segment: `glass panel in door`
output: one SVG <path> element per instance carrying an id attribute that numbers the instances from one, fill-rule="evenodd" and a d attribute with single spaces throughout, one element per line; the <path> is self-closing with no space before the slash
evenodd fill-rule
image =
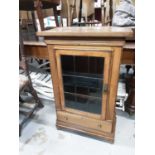
<path id="1" fill-rule="evenodd" d="M 65 107 L 86 112 L 88 112 L 96 114 L 101 114 L 102 104 L 102 94 L 103 84 L 104 76 L 103 78 L 104 64 L 104 58 L 102 57 L 97 57 L 79 56 L 75 56 L 61 55 L 61 59 L 62 75 L 64 92 L 65 106 Z"/>

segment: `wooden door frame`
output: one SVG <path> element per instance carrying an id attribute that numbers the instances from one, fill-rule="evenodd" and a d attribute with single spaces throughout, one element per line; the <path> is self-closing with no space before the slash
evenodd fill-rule
<path id="1" fill-rule="evenodd" d="M 75 49 L 67 49 L 63 50 L 62 48 L 58 49 L 55 49 L 56 62 L 58 71 L 59 86 L 60 94 L 61 106 L 62 110 L 72 113 L 75 113 L 80 115 L 84 115 L 84 116 L 93 118 L 98 119 L 105 120 L 106 118 L 106 113 L 108 97 L 108 93 L 107 92 L 102 94 L 102 98 L 101 115 L 99 114 L 93 114 L 89 112 L 79 111 L 81 110 L 75 110 L 71 108 L 66 108 L 65 105 L 64 94 L 63 85 L 62 74 L 61 61 L 60 56 L 63 55 L 80 56 L 86 56 L 99 57 L 103 57 L 104 59 L 104 66 L 107 66 L 105 67 L 103 72 L 104 76 L 103 84 L 107 84 L 109 85 L 110 80 L 110 76 L 111 58 L 113 50 L 112 48 L 107 47 L 100 47 L 95 50 L 93 49 L 92 51 L 88 50 L 91 47 L 87 48 L 88 47 L 84 48 L 78 46 L 77 50 Z"/>

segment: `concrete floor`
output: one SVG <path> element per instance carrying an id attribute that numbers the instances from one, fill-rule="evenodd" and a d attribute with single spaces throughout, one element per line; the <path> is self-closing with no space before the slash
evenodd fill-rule
<path id="1" fill-rule="evenodd" d="M 116 129 L 115 142 L 114 144 L 110 144 L 104 141 L 81 135 L 69 132 L 56 129 L 55 124 L 56 119 L 54 103 L 49 102 L 44 100 L 44 108 L 36 112 L 36 114 L 25 126 L 22 131 L 22 135 L 19 139 L 19 147 L 20 155 L 76 155 L 100 155 L 98 154 L 105 155 L 134 155 L 135 150 L 134 125 L 135 123 L 134 116 L 129 116 L 126 112 L 117 111 L 117 118 Z"/>

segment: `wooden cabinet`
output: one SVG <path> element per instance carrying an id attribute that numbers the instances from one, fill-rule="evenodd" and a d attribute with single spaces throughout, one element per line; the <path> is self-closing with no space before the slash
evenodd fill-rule
<path id="1" fill-rule="evenodd" d="M 71 130 L 88 134 L 89 135 L 98 137 L 112 142 L 114 141 L 115 125 L 116 120 L 115 113 L 115 101 L 117 92 L 117 88 L 121 58 L 123 46 L 125 42 L 125 38 L 132 36 L 132 32 L 130 29 L 106 27 L 98 28 L 87 28 L 85 27 L 77 28 L 57 28 L 54 30 L 39 32 L 38 35 L 45 37 L 45 41 L 48 47 L 49 59 L 51 63 L 51 72 L 53 83 L 56 106 L 57 121 L 56 122 L 57 127 Z"/>

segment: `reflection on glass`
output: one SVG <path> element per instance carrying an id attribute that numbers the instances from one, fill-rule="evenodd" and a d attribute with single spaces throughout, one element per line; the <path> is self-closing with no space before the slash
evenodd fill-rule
<path id="1" fill-rule="evenodd" d="M 65 102 L 65 106 L 71 108 L 87 112 L 95 113 L 96 114 L 100 114 L 101 112 L 102 98 L 103 76 L 104 62 L 104 58 L 98 57 L 75 56 L 68 56 L 62 55 L 61 58 L 62 72 L 63 80 L 64 94 Z"/>

